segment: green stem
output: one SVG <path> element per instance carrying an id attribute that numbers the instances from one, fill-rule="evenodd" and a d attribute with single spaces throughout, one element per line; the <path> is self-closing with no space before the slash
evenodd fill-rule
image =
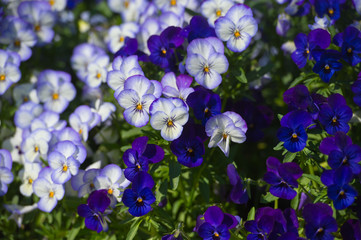
<path id="1" fill-rule="evenodd" d="M 278 200 L 277 198 L 274 202 L 274 209 L 278 209 Z"/>

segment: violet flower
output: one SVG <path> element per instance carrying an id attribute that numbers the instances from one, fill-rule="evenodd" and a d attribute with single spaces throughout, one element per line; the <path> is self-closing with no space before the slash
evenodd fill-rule
<path id="1" fill-rule="evenodd" d="M 236 169 L 234 165 L 230 163 L 227 167 L 227 173 L 230 183 L 232 186 L 232 188 L 230 193 L 230 197 L 231 201 L 237 204 L 242 204 L 247 203 L 249 198 L 248 197 L 247 189 L 244 187 L 243 182 Z"/>
<path id="2" fill-rule="evenodd" d="M 357 28 L 350 26 L 344 30 L 344 32 L 336 34 L 333 39 L 333 41 L 337 46 L 341 47 L 341 50 L 342 58 L 352 66 L 354 66 L 359 63 L 361 62 L 361 58 L 359 55 L 361 52 L 361 34 L 360 32 Z"/>

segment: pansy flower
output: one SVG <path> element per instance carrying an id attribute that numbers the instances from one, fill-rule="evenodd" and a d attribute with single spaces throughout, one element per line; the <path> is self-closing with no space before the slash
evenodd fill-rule
<path id="1" fill-rule="evenodd" d="M 125 206 L 129 207 L 128 211 L 132 215 L 136 217 L 142 216 L 148 213 L 152 209 L 151 204 L 155 202 L 156 199 L 151 190 L 154 186 L 154 181 L 148 173 L 144 172 L 141 172 L 136 175 L 132 184 L 132 189 L 125 189 L 123 197 L 123 202 Z"/>
<path id="2" fill-rule="evenodd" d="M 281 164 L 278 159 L 270 156 L 267 160 L 267 172 L 264 176 L 264 180 L 269 184 L 271 184 L 270 193 L 275 196 L 289 200 L 293 199 L 298 193 L 292 188 L 297 188 L 298 184 L 297 179 L 302 176 L 302 170 L 298 164 L 290 162 L 291 163 L 285 163 Z"/>
<path id="3" fill-rule="evenodd" d="M 345 1 L 339 0 L 314 0 L 314 4 L 316 12 L 317 13 L 319 17 L 323 17 L 325 14 L 329 16 L 331 20 L 336 20 L 340 18 L 340 4 L 344 2 Z"/>
<path id="4" fill-rule="evenodd" d="M 189 86 L 192 84 L 193 79 L 189 76 L 184 74 L 180 74 L 180 75 L 176 77 L 175 73 L 171 72 L 169 72 L 164 75 L 161 81 L 162 87 L 163 89 L 162 94 L 166 97 L 178 97 L 185 101 L 186 102 L 188 95 L 195 91 L 194 90 L 194 89 Z"/>
<path id="5" fill-rule="evenodd" d="M 232 186 L 231 192 L 230 193 L 230 197 L 231 201 L 237 204 L 242 204 L 247 203 L 248 199 L 247 189 L 244 187 L 243 182 L 236 169 L 234 165 L 230 163 L 227 167 L 227 173 L 230 183 Z"/>
<path id="6" fill-rule="evenodd" d="M 195 39 L 202 38 L 212 37 L 216 37 L 215 31 L 213 27 L 210 27 L 208 23 L 206 18 L 197 15 L 191 18 L 189 25 L 183 28 L 182 33 L 184 35 L 187 37 L 189 43 Z M 208 1 L 207 1 L 202 4 L 202 7 L 206 2 L 210 2 Z"/>
<path id="7" fill-rule="evenodd" d="M 361 58 L 359 54 L 361 53 L 361 34 L 360 32 L 357 28 L 350 26 L 344 30 L 344 32 L 336 34 L 333 39 L 333 41 L 337 46 L 341 47 L 341 50 L 342 58 L 352 66 L 354 66 L 359 63 L 361 62 Z"/>
<path id="8" fill-rule="evenodd" d="M 277 136 L 280 141 L 284 142 L 284 146 L 288 151 L 292 152 L 296 152 L 300 151 L 305 148 L 308 136 L 306 132 L 306 128 L 311 124 L 312 119 L 310 114 L 304 111 L 298 110 L 287 113 L 281 120 L 281 128 L 277 131 Z"/>
<path id="9" fill-rule="evenodd" d="M 327 83 L 328 83 L 335 72 L 339 71 L 342 67 L 342 63 L 339 62 L 341 55 L 338 51 L 332 50 L 322 50 L 324 51 L 320 51 L 314 55 L 316 62 L 312 70 L 320 76 L 321 80 Z"/>
<path id="10" fill-rule="evenodd" d="M 132 22 L 126 22 L 118 26 L 111 26 L 108 32 L 108 38 L 107 42 L 108 48 L 112 53 L 116 53 L 124 44 L 127 37 L 134 38 L 136 35 L 139 29 L 139 27 L 136 23 Z"/>
<path id="11" fill-rule="evenodd" d="M 11 173 L 12 165 L 12 159 L 11 155 L 9 151 L 5 149 L 0 149 L 0 196 L 2 196 L 6 194 L 8 189 L 8 186 L 7 185 L 11 183 L 13 181 L 14 177 L 12 171 Z"/>
<path id="12" fill-rule="evenodd" d="M 69 123 L 72 128 L 79 133 L 80 137 L 81 135 L 83 139 L 85 142 L 88 138 L 88 134 L 90 130 L 98 124 L 101 120 L 101 116 L 97 113 L 92 111 L 91 108 L 85 105 L 82 105 L 77 107 L 73 113 L 69 116 Z"/>
<path id="13" fill-rule="evenodd" d="M 42 168 L 40 163 L 26 163 L 25 162 L 24 167 L 21 171 L 20 169 L 19 175 L 22 180 L 22 184 L 21 184 L 19 189 L 21 194 L 28 197 L 33 193 L 33 182 L 38 178 L 39 172 L 40 172 Z"/>
<path id="14" fill-rule="evenodd" d="M 21 73 L 19 69 L 19 64 L 13 61 L 10 52 L 4 51 L 5 50 L 0 50 L 0 95 L 4 94 L 9 87 L 13 84 L 19 81 L 21 77 Z"/>
<path id="15" fill-rule="evenodd" d="M 208 1 L 203 1 L 201 5 L 200 11 L 204 17 L 208 18 L 208 23 L 213 27 L 216 20 L 220 17 L 225 15 L 228 11 L 234 4 L 234 2 L 230 0 L 206 0 Z"/>
<path id="16" fill-rule="evenodd" d="M 258 27 L 257 21 L 253 18 L 253 14 L 251 9 L 247 6 L 242 4 L 236 4 L 228 10 L 225 16 L 217 19 L 215 23 L 215 30 L 218 37 L 223 41 L 227 41 L 227 46 L 231 51 L 236 52 L 241 52 L 245 50 L 249 45 L 253 36 L 257 33 Z"/>
<path id="17" fill-rule="evenodd" d="M 354 219 L 349 219 L 343 224 L 340 230 L 341 234 L 343 239 L 353 239 L 357 240 L 361 239 L 361 224 L 360 220 Z"/>
<path id="18" fill-rule="evenodd" d="M 111 221 L 106 217 L 106 210 L 110 204 L 110 200 L 107 194 L 107 190 L 99 190 L 95 191 L 88 197 L 87 204 L 83 204 L 79 205 L 77 210 L 79 215 L 80 216 L 85 218 L 85 225 L 88 229 L 99 232 L 104 231 L 105 233 L 108 229 L 107 221 Z"/>
<path id="19" fill-rule="evenodd" d="M 350 128 L 348 124 L 352 117 L 352 112 L 351 107 L 347 106 L 345 98 L 339 94 L 334 94 L 328 97 L 328 104 L 323 104 L 320 109 L 319 118 L 320 123 L 322 124 L 327 133 L 331 134 L 335 134 L 336 132 L 341 131 L 347 133 Z"/>
<path id="20" fill-rule="evenodd" d="M 351 89 L 354 94 L 354 95 L 353 99 L 355 103 L 357 106 L 361 106 L 361 71 L 358 75 L 357 80 L 351 85 Z"/>
<path id="21" fill-rule="evenodd" d="M 343 132 L 336 132 L 334 136 L 328 137 L 322 140 L 320 146 L 320 150 L 323 154 L 328 155 L 328 162 L 329 166 L 333 169 L 337 169 L 343 166 L 349 166 L 353 174 L 359 174 L 361 171 L 361 166 L 358 164 L 361 160 L 361 148 L 357 145 L 352 143 L 352 139 Z"/>

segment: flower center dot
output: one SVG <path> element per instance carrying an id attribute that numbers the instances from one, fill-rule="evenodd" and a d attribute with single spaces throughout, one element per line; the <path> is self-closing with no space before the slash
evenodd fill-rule
<path id="1" fill-rule="evenodd" d="M 33 179 L 31 178 L 28 179 L 28 184 L 32 184 L 33 183 Z"/>
<path id="2" fill-rule="evenodd" d="M 347 51 L 349 53 L 353 52 L 352 51 L 352 48 L 348 48 Z"/>
<path id="3" fill-rule="evenodd" d="M 21 42 L 19 40 L 15 40 L 14 44 L 16 47 L 20 47 Z"/>
<path id="4" fill-rule="evenodd" d="M 331 7 L 329 10 L 328 8 L 328 13 L 331 15 L 335 14 L 334 13 L 334 11 Z"/>
<path id="5" fill-rule="evenodd" d="M 124 3 L 124 7 L 127 8 L 129 7 L 129 1 L 125 1 Z"/>
<path id="6" fill-rule="evenodd" d="M 50 0 L 49 3 L 52 7 L 55 3 L 55 0 Z"/>
<path id="7" fill-rule="evenodd" d="M 6 77 L 4 74 L 1 74 L 0 77 L 0 81 L 4 81 Z"/>
<path id="8" fill-rule="evenodd" d="M 52 198 L 54 197 L 54 192 L 52 191 L 49 193 L 49 197 Z"/>
<path id="9" fill-rule="evenodd" d="M 24 102 L 28 102 L 30 100 L 26 97 L 24 97 L 23 100 Z"/>
<path id="10" fill-rule="evenodd" d="M 53 100 L 57 100 L 59 98 L 59 94 L 57 93 L 53 93 L 52 98 Z"/>
<path id="11" fill-rule="evenodd" d="M 346 164 L 347 162 L 347 157 L 344 157 L 342 161 L 342 164 Z"/>
<path id="12" fill-rule="evenodd" d="M 318 229 L 317 232 L 318 233 L 320 233 L 324 231 L 324 229 L 322 227 Z"/>
<path id="13" fill-rule="evenodd" d="M 335 117 L 333 117 L 332 120 L 333 123 L 336 123 L 337 122 L 337 118 Z"/>
<path id="14" fill-rule="evenodd" d="M 37 152 L 39 151 L 39 147 L 37 146 L 35 146 L 34 151 Z"/>
<path id="15" fill-rule="evenodd" d="M 215 231 L 213 235 L 216 237 L 219 237 L 219 234 L 216 232 Z"/>
<path id="16" fill-rule="evenodd" d="M 65 172 L 68 170 L 68 166 L 67 165 L 63 165 L 62 171 Z"/>
<path id="17" fill-rule="evenodd" d="M 136 107 L 137 110 L 142 110 L 142 104 L 138 103 Z"/>
<path id="18" fill-rule="evenodd" d="M 210 70 L 208 66 L 204 67 L 204 72 L 208 73 Z"/>
<path id="19" fill-rule="evenodd" d="M 239 31 L 238 30 L 234 32 L 234 34 L 235 38 L 239 38 L 241 35 Z"/>
<path id="20" fill-rule="evenodd" d="M 108 194 L 113 194 L 113 190 L 112 189 L 108 189 L 107 193 L 108 191 Z"/>
<path id="21" fill-rule="evenodd" d="M 119 38 L 119 42 L 124 42 L 124 37 L 122 36 Z"/>
<path id="22" fill-rule="evenodd" d="M 138 203 L 142 203 L 143 201 L 144 200 L 140 197 L 138 197 L 137 200 Z"/>
<path id="23" fill-rule="evenodd" d="M 323 67 L 327 70 L 331 69 L 329 68 L 331 67 L 327 64 Z"/>
<path id="24" fill-rule="evenodd" d="M 171 6 L 175 6 L 177 2 L 176 0 L 171 0 L 170 2 Z"/>
<path id="25" fill-rule="evenodd" d="M 226 140 L 228 136 L 228 134 L 224 133 L 223 134 L 222 138 L 223 136 L 223 140 Z"/>
<path id="26" fill-rule="evenodd" d="M 292 136 L 292 138 L 297 138 L 298 137 L 297 133 L 293 133 Z"/>
<path id="27" fill-rule="evenodd" d="M 38 25 L 37 24 L 34 28 L 36 32 L 40 31 L 41 29 L 42 28 Z"/>
<path id="28" fill-rule="evenodd" d="M 345 193 L 342 189 L 339 194 L 340 194 L 342 197 Z"/>
<path id="29" fill-rule="evenodd" d="M 162 49 L 161 52 L 164 56 L 167 52 L 165 49 Z"/>
<path id="30" fill-rule="evenodd" d="M 167 125 L 168 127 L 172 127 L 174 124 L 172 120 L 168 120 Z"/>
<path id="31" fill-rule="evenodd" d="M 101 74 L 99 73 L 97 73 L 96 78 L 99 78 L 97 79 L 101 78 Z"/>
<path id="32" fill-rule="evenodd" d="M 194 150 L 192 148 L 188 148 L 187 151 L 188 153 L 192 153 Z"/>
<path id="33" fill-rule="evenodd" d="M 221 10 L 218 9 L 216 12 L 216 16 L 218 17 L 221 16 L 221 12 L 222 14 Z"/>
<path id="34" fill-rule="evenodd" d="M 138 170 L 142 167 L 137 163 L 136 166 Z"/>
<path id="35" fill-rule="evenodd" d="M 82 134 L 83 130 L 81 129 L 77 132 L 80 134 Z"/>

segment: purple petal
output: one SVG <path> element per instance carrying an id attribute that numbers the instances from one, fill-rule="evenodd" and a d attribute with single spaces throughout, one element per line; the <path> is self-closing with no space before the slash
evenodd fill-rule
<path id="1" fill-rule="evenodd" d="M 213 226 L 217 226 L 221 225 L 224 217 L 224 215 L 222 211 L 219 207 L 215 206 L 212 206 L 207 209 L 204 215 L 205 220 Z"/>

